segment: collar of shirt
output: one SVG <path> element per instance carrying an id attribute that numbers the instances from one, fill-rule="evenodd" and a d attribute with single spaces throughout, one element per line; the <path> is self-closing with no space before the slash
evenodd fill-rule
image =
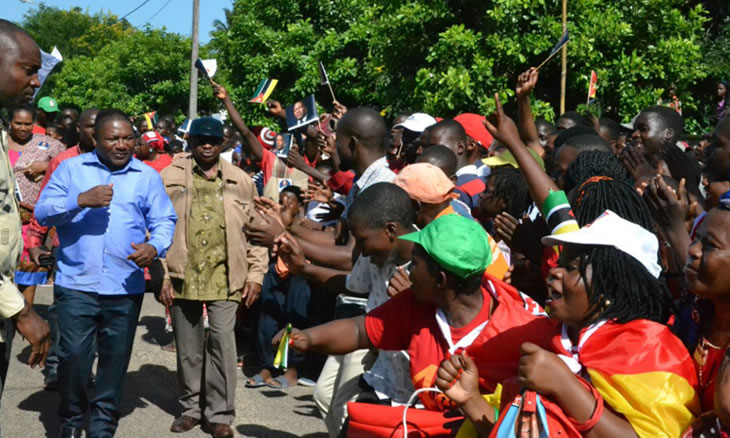
<path id="1" fill-rule="evenodd" d="M 94 165 L 102 168 L 108 171 L 113 174 L 117 174 L 126 173 L 130 171 L 136 171 L 140 172 L 144 169 L 140 166 L 145 166 L 142 162 L 135 158 L 131 157 L 127 164 L 123 168 L 113 171 L 106 166 L 99 158 L 96 149 L 90 153 L 86 154 L 81 154 L 79 155 L 83 160 L 84 165 Z"/>
<path id="2" fill-rule="evenodd" d="M 216 179 L 218 178 L 222 178 L 222 172 L 221 168 L 222 166 L 219 162 L 218 167 L 214 178 L 211 179 L 201 167 L 193 160 L 193 164 L 192 169 L 193 173 L 197 173 L 200 177 L 201 176 L 207 180 L 211 181 Z"/>
<path id="3" fill-rule="evenodd" d="M 481 160 L 479 160 L 473 164 L 468 165 L 461 168 L 457 170 L 456 175 L 458 177 L 467 174 L 473 174 L 483 178 L 489 175 L 490 168 L 484 164 Z"/>
<path id="4" fill-rule="evenodd" d="M 355 180 L 354 184 L 358 186 L 359 189 L 362 189 L 368 185 L 370 179 L 377 176 L 377 175 L 386 170 L 391 173 L 393 172 L 389 168 L 386 157 L 385 156 L 370 164 L 371 165 Z"/>

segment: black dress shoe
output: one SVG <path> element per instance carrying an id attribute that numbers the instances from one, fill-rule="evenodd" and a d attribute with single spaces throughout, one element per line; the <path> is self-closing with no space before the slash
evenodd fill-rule
<path id="1" fill-rule="evenodd" d="M 80 438 L 81 436 L 82 430 L 81 428 L 71 427 L 67 426 L 62 428 L 60 433 L 59 438 Z"/>

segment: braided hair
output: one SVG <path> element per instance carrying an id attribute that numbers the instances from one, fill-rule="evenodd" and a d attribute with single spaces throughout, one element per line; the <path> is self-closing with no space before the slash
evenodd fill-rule
<path id="1" fill-rule="evenodd" d="M 582 227 L 594 221 L 607 210 L 613 211 L 622 218 L 638 225 L 655 234 L 656 232 L 651 214 L 645 202 L 634 189 L 632 185 L 624 181 L 613 179 L 609 177 L 599 176 L 589 178 L 575 191 L 576 199 L 573 204 L 573 208 L 578 224 Z"/>
<path id="2" fill-rule="evenodd" d="M 671 295 L 664 281 L 655 277 L 635 258 L 613 247 L 603 246 L 592 246 L 585 249 L 581 256 L 579 267 L 587 292 L 590 308 L 594 311 L 587 320 L 614 320 L 619 323 L 625 323 L 638 319 L 648 319 L 665 325 L 674 313 L 674 306 Z M 588 282 L 587 269 L 591 265 L 591 278 Z"/>
<path id="3" fill-rule="evenodd" d="M 654 277 L 644 266 L 633 257 L 613 247 L 592 246 L 586 248 L 581 258 L 580 270 L 588 294 L 589 302 L 594 310 L 593 319 L 614 319 L 621 324 L 638 319 L 648 319 L 665 325 L 675 309 L 668 287 L 663 279 Z M 592 222 L 607 210 L 611 210 L 624 219 L 634 223 L 655 234 L 654 224 L 647 206 L 630 183 L 605 177 L 591 177 L 578 188 L 578 198 L 574 204 L 575 217 L 581 227 Z M 590 282 L 586 273 L 589 265 L 593 268 Z"/>
<path id="4" fill-rule="evenodd" d="M 510 165 L 504 165 L 493 168 L 488 178 L 492 180 L 494 184 L 494 197 L 504 200 L 506 206 L 505 211 L 514 217 L 519 219 L 528 211 L 533 202 L 529 192 L 528 186 L 520 171 Z"/>
<path id="5" fill-rule="evenodd" d="M 573 163 L 571 163 L 566 172 L 564 179 L 564 191 L 568 193 L 575 188 L 579 186 L 592 177 L 597 176 L 604 176 L 616 180 L 625 182 L 629 184 L 634 184 L 625 168 L 616 156 L 612 153 L 599 150 L 590 150 L 580 154 Z"/>

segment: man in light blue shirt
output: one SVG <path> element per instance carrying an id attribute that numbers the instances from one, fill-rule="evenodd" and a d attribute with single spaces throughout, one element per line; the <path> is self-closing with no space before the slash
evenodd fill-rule
<path id="1" fill-rule="evenodd" d="M 135 137 L 129 118 L 118 110 L 105 110 L 97 115 L 95 130 L 96 150 L 62 162 L 52 175 L 35 208 L 35 217 L 43 226 L 56 226 L 60 243 L 54 289 L 60 334 L 59 355 L 59 377 L 61 437 L 80 437 L 85 412 L 91 404 L 88 437 L 112 437 L 117 429 L 122 385 L 129 361 L 145 286 L 144 269 L 156 258 L 162 256 L 171 244 L 176 220 L 175 210 L 156 171 L 133 157 Z M 94 358 L 94 342 L 98 342 L 98 363 L 95 389 L 87 394 L 87 387 Z"/>

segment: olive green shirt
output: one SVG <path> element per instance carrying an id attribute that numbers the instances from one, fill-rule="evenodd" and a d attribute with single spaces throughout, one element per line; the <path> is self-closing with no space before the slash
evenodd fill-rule
<path id="1" fill-rule="evenodd" d="M 222 175 L 219 169 L 214 179 L 207 179 L 201 168 L 194 164 L 193 169 L 193 191 L 187 231 L 188 258 L 185 273 L 181 298 L 189 300 L 211 301 L 218 300 L 229 300 L 240 301 L 240 294 L 229 295 L 226 241 L 226 228 L 222 189 Z"/>

